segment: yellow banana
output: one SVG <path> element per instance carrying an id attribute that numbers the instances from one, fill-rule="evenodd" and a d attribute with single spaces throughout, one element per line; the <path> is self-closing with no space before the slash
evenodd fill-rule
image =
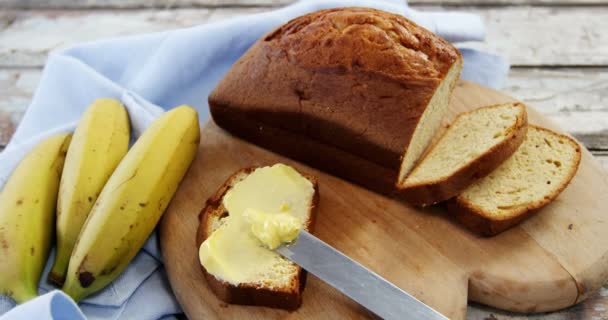
<path id="1" fill-rule="evenodd" d="M 72 134 L 59 134 L 45 140 L 36 146 L 20 163 L 14 171 L 0 194 L 0 292 L 9 296 L 21 303 L 37 296 L 38 284 L 46 262 L 53 239 L 56 202 L 62 169 Z"/>
<path id="2" fill-rule="evenodd" d="M 127 113 L 123 106 L 117 101 L 113 99 L 97 99 L 84 113 L 76 129 L 67 154 L 61 179 L 57 204 L 57 251 L 52 269 L 48 276 L 48 282 L 62 287 L 69 261 L 75 242 L 88 215 L 103 187 L 121 160 L 127 152 L 129 141 L 129 121 Z"/>
<path id="3" fill-rule="evenodd" d="M 196 154 L 198 148 L 200 136 L 197 112 L 189 106 L 180 106 L 164 114 L 151 125 L 137 141 L 121 162 L 106 184 L 85 223 L 72 254 L 63 290 L 75 300 L 79 301 L 90 294 L 105 287 L 121 273 L 137 253 L 154 229 Z"/>

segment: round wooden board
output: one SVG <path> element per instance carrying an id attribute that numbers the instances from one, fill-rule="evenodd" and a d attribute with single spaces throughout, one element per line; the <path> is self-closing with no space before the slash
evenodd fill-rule
<path id="1" fill-rule="evenodd" d="M 258 307 L 228 305 L 217 299 L 207 286 L 199 264 L 195 238 L 199 213 L 208 197 L 234 172 L 243 167 L 283 162 L 318 177 L 321 197 L 316 230 L 317 236 L 453 319 L 465 319 L 467 299 L 512 311 L 529 312 L 549 311 L 567 307 L 579 302 L 608 279 L 608 178 L 599 163 L 584 149 L 580 169 L 571 184 L 556 200 L 520 225 L 493 238 L 481 238 L 469 232 L 448 216 L 442 208 L 416 209 L 397 199 L 390 199 L 232 137 L 210 121 L 203 128 L 198 155 L 164 216 L 161 226 L 161 245 L 166 267 L 173 290 L 189 319 L 264 319 L 271 318 L 318 319 L 370 318 L 370 313 L 310 274 L 302 307 L 294 312 Z M 468 82 L 459 82 L 451 101 L 448 122 L 458 113 L 483 106 L 514 100 L 493 90 Z M 558 130 L 553 124 L 529 108 L 529 122 Z"/>

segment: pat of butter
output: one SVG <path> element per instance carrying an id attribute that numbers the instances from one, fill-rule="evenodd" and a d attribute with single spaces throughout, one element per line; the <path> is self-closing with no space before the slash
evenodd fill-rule
<path id="1" fill-rule="evenodd" d="M 271 249 L 275 249 L 283 243 L 291 242 L 296 238 L 300 230 L 302 223 L 297 217 L 290 215 L 288 211 L 284 210 L 277 213 L 267 213 L 253 209 L 246 209 L 244 215 L 247 220 L 251 223 L 251 231 L 255 237 L 267 247 Z"/>
<path id="2" fill-rule="evenodd" d="M 201 263 L 209 273 L 232 284 L 258 282 L 264 279 L 272 279 L 276 267 L 284 258 L 268 248 L 277 248 L 281 243 L 292 241 L 296 237 L 307 218 L 314 191 L 312 183 L 292 168 L 283 164 L 277 164 L 270 167 L 258 168 L 241 181 L 235 184 L 225 195 L 222 201 L 229 215 L 223 219 L 220 227 L 203 242 L 199 250 L 199 258 Z"/>

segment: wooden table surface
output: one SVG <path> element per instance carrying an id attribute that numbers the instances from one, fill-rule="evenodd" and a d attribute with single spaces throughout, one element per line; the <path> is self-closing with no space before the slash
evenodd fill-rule
<path id="1" fill-rule="evenodd" d="M 578 138 L 608 169 L 608 31 L 608 0 L 410 0 L 410 6 L 420 10 L 459 10 L 479 14 L 486 22 L 487 40 L 484 44 L 474 43 L 468 45 L 499 53 L 507 57 L 512 65 L 511 73 L 503 91 L 527 103 L 557 122 L 561 127 Z M 21 118 L 39 81 L 47 54 L 52 50 L 83 41 L 178 28 L 206 23 L 234 16 L 264 11 L 292 2 L 291 0 L 39 0 L 0 0 L 0 151 L 9 140 Z M 509 313 L 478 305 L 469 305 L 468 319 L 480 320 L 509 319 L 567 320 L 574 319 L 608 320 L 608 284 L 585 302 L 561 312 L 526 316 Z"/>

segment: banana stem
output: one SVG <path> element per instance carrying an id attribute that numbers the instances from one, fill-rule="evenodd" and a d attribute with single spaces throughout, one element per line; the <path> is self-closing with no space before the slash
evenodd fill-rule
<path id="1" fill-rule="evenodd" d="M 48 274 L 47 281 L 48 283 L 57 287 L 62 287 L 65 281 L 65 274 L 57 270 L 53 270 Z"/>
<path id="2" fill-rule="evenodd" d="M 71 250 L 67 250 L 62 247 L 58 245 L 57 252 L 52 268 L 47 278 L 48 283 L 60 288 L 64 285 L 65 280 L 68 267 Z M 65 253 L 69 251 L 69 253 Z"/>

